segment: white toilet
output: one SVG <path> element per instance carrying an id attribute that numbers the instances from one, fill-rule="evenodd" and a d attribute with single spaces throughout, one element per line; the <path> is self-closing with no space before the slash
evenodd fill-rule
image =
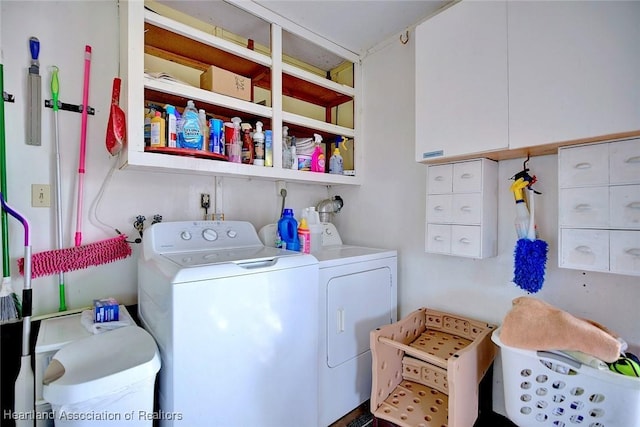
<path id="1" fill-rule="evenodd" d="M 53 409 L 56 427 L 106 426 L 149 427 L 153 424 L 154 387 L 156 375 L 160 368 L 160 357 L 156 343 L 149 333 L 137 326 L 130 326 L 76 340 L 66 345 L 57 352 L 45 372 L 43 382 L 43 398 L 50 403 Z"/>

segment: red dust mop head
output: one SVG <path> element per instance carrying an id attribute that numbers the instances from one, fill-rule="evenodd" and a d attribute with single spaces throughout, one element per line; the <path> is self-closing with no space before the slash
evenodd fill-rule
<path id="1" fill-rule="evenodd" d="M 60 272 L 68 272 L 108 263 L 129 257 L 132 253 L 132 249 L 127 241 L 125 235 L 119 235 L 118 237 L 90 244 L 57 250 L 46 251 L 32 255 L 32 277 L 34 278 L 57 274 Z M 24 264 L 24 259 L 18 259 L 19 274 L 23 274 Z"/>

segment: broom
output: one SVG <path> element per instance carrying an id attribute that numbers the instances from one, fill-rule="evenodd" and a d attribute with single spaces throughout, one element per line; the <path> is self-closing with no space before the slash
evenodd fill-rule
<path id="1" fill-rule="evenodd" d="M 0 209 L 2 236 L 3 273 L 2 284 L 0 291 L 0 322 L 5 322 L 20 318 L 20 314 L 21 306 L 11 284 L 9 245 L 9 231 L 7 214 L 4 209 Z M 5 134 L 4 105 L 3 65 L 0 64 L 0 91 L 3 95 L 3 97 L 0 101 L 0 192 L 6 196 L 7 189 L 6 178 L 6 157 Z"/>
<path id="2" fill-rule="evenodd" d="M 529 188 L 531 195 L 529 198 L 529 224 L 527 236 L 518 240 L 516 246 L 514 255 L 515 259 L 514 277 L 513 282 L 521 288 L 529 292 L 534 293 L 538 292 L 542 287 L 544 280 L 548 248 L 547 242 L 536 238 L 534 214 L 534 198 L 535 193 L 533 189 Z"/>

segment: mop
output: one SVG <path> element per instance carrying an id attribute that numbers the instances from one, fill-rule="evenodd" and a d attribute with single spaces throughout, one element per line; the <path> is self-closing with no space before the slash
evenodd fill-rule
<path id="1" fill-rule="evenodd" d="M 10 321 L 19 318 L 20 304 L 17 296 L 14 292 L 11 284 L 8 222 L 7 213 L 1 209 L 2 235 L 3 275 L 2 286 L 0 289 L 0 322 Z M 6 177 L 5 123 L 4 118 L 4 97 L 0 102 L 0 192 L 6 195 L 7 190 Z M 4 92 L 3 85 L 3 65 L 0 63 L 0 92 Z"/>
<path id="2" fill-rule="evenodd" d="M 34 409 L 34 375 L 31 366 L 30 343 L 32 300 L 31 277 L 31 257 L 30 234 L 29 224 L 26 218 L 10 207 L 6 203 L 0 191 L 0 203 L 2 210 L 21 222 L 24 229 L 24 253 L 25 265 L 24 282 L 22 302 L 23 327 L 22 334 L 22 348 L 20 365 L 20 369 L 15 384 L 15 412 L 19 414 L 30 414 Z M 33 425 L 33 420 L 29 419 L 21 420 L 16 420 L 16 426 L 19 427 Z"/>
<path id="3" fill-rule="evenodd" d="M 81 234 L 76 232 L 76 246 L 69 248 L 62 248 L 62 230 L 60 206 L 61 202 L 60 191 L 59 153 L 58 132 L 57 103 L 59 92 L 58 71 L 56 66 L 53 72 L 51 87 L 52 91 L 56 133 L 56 142 L 57 212 L 58 228 L 57 249 L 33 254 L 31 272 L 33 278 L 57 274 L 59 275 L 60 304 L 59 311 L 66 311 L 64 273 L 77 270 L 100 265 L 123 259 L 131 255 L 132 249 L 126 240 L 127 236 L 123 234 L 113 238 L 80 246 Z M 18 259 L 19 272 L 24 275 L 24 259 Z M 84 160 L 80 169 L 84 172 Z M 77 215 L 82 216 L 81 211 Z"/>

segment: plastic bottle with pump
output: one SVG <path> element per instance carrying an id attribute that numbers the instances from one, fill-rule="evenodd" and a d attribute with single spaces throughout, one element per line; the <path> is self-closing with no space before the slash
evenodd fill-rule
<path id="1" fill-rule="evenodd" d="M 329 162 L 329 174 L 336 174 L 343 175 L 343 159 L 341 155 L 338 147 L 336 146 L 332 155 Z"/>
<path id="2" fill-rule="evenodd" d="M 166 147 L 165 130 L 165 121 L 162 117 L 162 115 L 159 111 L 155 111 L 155 116 L 151 119 L 150 140 L 150 147 Z"/>
<path id="3" fill-rule="evenodd" d="M 288 250 L 299 251 L 300 249 L 300 243 L 298 235 L 298 224 L 294 216 L 292 209 L 286 208 L 283 212 L 282 216 L 278 222 L 278 232 L 280 239 L 283 243 L 283 248 Z"/>
<path id="4" fill-rule="evenodd" d="M 177 121 L 176 110 L 174 106 L 166 104 L 165 108 L 166 114 L 167 142 L 167 147 L 177 147 Z"/>
<path id="5" fill-rule="evenodd" d="M 193 101 L 189 100 L 183 112 L 181 123 L 178 129 L 178 147 L 199 150 L 201 150 L 203 141 L 201 132 L 200 131 L 200 123 L 198 110 L 196 109 Z"/>
<path id="6" fill-rule="evenodd" d="M 202 137 L 202 150 L 207 151 L 209 147 L 209 139 L 210 135 L 208 123 L 206 116 L 206 113 L 204 109 L 199 109 L 199 116 L 200 130 Z"/>
<path id="7" fill-rule="evenodd" d="M 265 137 L 262 131 L 263 122 L 257 121 L 256 124 L 256 129 L 253 135 L 254 153 L 254 165 L 259 166 L 265 166 Z"/>
<path id="8" fill-rule="evenodd" d="M 308 254 L 311 252 L 311 234 L 307 224 L 307 219 L 304 217 L 302 217 L 297 231 L 298 235 L 299 242 L 300 248 L 300 252 Z"/>
<path id="9" fill-rule="evenodd" d="M 320 144 L 322 141 L 322 137 L 318 134 L 314 134 L 314 141 L 316 145 L 311 159 L 311 171 L 316 172 L 320 172 L 325 173 L 325 156 L 321 147 Z"/>

